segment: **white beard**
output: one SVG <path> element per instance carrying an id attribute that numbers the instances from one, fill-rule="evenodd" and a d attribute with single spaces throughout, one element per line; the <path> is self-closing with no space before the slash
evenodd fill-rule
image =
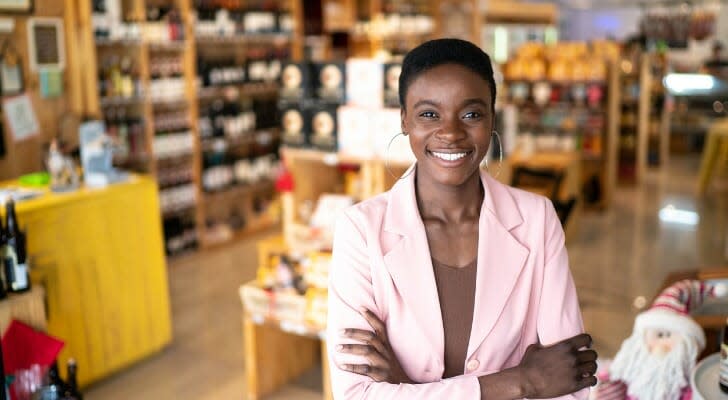
<path id="1" fill-rule="evenodd" d="M 664 356 L 655 356 L 650 354 L 644 341 L 644 333 L 635 331 L 622 345 L 609 369 L 610 380 L 626 382 L 628 389 L 628 395 L 640 400 L 679 400 L 683 390 L 689 383 L 689 374 L 694 366 L 698 353 L 697 344 L 691 339 L 687 338 L 679 342 L 670 353 Z"/>

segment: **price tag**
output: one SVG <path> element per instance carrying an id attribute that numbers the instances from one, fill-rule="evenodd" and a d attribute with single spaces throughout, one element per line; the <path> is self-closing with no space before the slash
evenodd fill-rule
<path id="1" fill-rule="evenodd" d="M 339 164 L 338 155 L 335 153 L 328 153 L 323 157 L 323 161 L 325 165 L 331 166 L 335 166 Z"/>

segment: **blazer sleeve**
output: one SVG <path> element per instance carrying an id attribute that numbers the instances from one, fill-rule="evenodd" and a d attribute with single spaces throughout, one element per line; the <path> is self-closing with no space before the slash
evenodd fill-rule
<path id="1" fill-rule="evenodd" d="M 343 343 L 354 343 L 342 338 L 339 331 L 346 328 L 371 329 L 365 319 L 358 313 L 363 306 L 381 317 L 382 315 L 375 301 L 371 270 L 372 266 L 364 236 L 347 213 L 342 213 L 337 222 L 334 239 L 332 262 L 330 270 L 328 298 L 327 349 L 333 396 L 335 400 L 376 400 L 425 400 L 446 399 L 479 400 L 481 396 L 478 378 L 474 376 L 463 376 L 446 379 L 437 382 L 418 384 L 392 384 L 380 382 L 374 382 L 371 378 L 342 370 L 337 366 L 343 363 L 366 364 L 366 360 L 362 357 L 341 354 L 336 351 L 336 346 Z"/>
<path id="2" fill-rule="evenodd" d="M 584 329 L 575 286 L 569 267 L 568 255 L 565 245 L 565 237 L 563 229 L 551 202 L 545 198 L 546 215 L 545 220 L 545 262 L 543 274 L 543 283 L 538 311 L 537 328 L 539 340 L 542 345 L 549 345 L 583 333 Z M 587 388 L 571 395 L 559 397 L 561 399 L 588 399 L 589 389 Z"/>

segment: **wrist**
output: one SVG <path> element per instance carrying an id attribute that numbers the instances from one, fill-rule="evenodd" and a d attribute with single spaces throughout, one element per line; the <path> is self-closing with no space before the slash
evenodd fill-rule
<path id="1" fill-rule="evenodd" d="M 481 390 L 481 398 L 489 400 L 510 400 L 521 399 L 530 397 L 534 392 L 531 384 L 527 381 L 526 375 L 521 367 L 514 367 L 490 375 L 482 376 L 478 378 Z"/>
<path id="2" fill-rule="evenodd" d="M 523 367 L 513 367 L 518 378 L 517 379 L 519 394 L 519 398 L 529 398 L 534 397 L 535 391 L 533 386 L 528 378 L 528 377 Z"/>

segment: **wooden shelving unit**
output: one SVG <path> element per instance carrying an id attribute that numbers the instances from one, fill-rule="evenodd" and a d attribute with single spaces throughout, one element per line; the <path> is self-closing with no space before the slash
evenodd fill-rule
<path id="1" fill-rule="evenodd" d="M 251 195 L 266 190 L 271 198 L 274 193 L 272 185 L 256 186 L 259 190 L 240 190 L 237 185 L 228 192 L 235 196 L 224 196 L 224 204 L 215 204 L 220 197 L 204 192 L 202 180 L 204 152 L 210 149 L 208 140 L 202 138 L 198 123 L 201 113 L 201 105 L 223 97 L 226 86 L 236 86 L 242 99 L 277 96 L 278 83 L 244 83 L 214 87 L 201 87 L 198 82 L 198 56 L 203 58 L 209 49 L 240 52 L 250 46 L 285 46 L 293 60 L 301 59 L 303 40 L 302 0 L 278 0 L 277 7 L 290 13 L 293 23 L 293 31 L 289 33 L 268 32 L 264 33 L 241 32 L 226 36 L 198 36 L 196 30 L 196 0 L 130 0 L 121 2 L 121 18 L 136 27 L 141 33 L 130 38 L 116 39 L 97 37 L 92 22 L 92 1 L 79 2 L 79 47 L 86 56 L 87 70 L 99 71 L 99 74 L 85 74 L 83 78 L 85 108 L 88 115 L 113 122 L 117 115 L 136 117 L 143 125 L 143 143 L 136 143 L 136 152 L 118 160 L 119 166 L 150 174 L 160 179 L 165 170 L 185 169 L 191 171 L 188 181 L 183 181 L 178 184 L 192 184 L 195 188 L 196 203 L 169 210 L 160 210 L 164 219 L 171 216 L 185 216 L 196 233 L 197 241 L 202 246 L 220 244 L 217 240 L 205 240 L 208 209 L 215 209 L 237 203 L 251 214 L 245 216 L 246 226 L 231 237 L 236 238 L 274 225 L 277 221 L 271 217 L 254 215 Z M 133 72 L 135 89 L 133 94 L 100 93 L 109 59 L 131 61 Z M 146 22 L 148 7 L 171 7 L 177 15 L 181 28 L 183 40 L 156 40 L 148 33 L 159 28 L 160 22 Z M 192 144 L 188 150 L 170 158 L 160 158 L 155 149 L 155 140 L 162 135 L 175 134 L 189 132 Z M 183 129 L 169 131 L 155 127 L 155 115 L 179 111 L 186 113 L 187 123 Z M 153 74 L 152 65 L 159 58 L 177 59 L 181 65 L 181 73 L 166 75 Z M 179 79 L 179 95 L 159 96 L 158 84 L 155 79 L 168 77 Z M 230 140 L 226 145 L 237 150 L 253 146 L 252 139 Z M 251 0 L 236 3 L 241 10 L 260 5 Z M 159 195 L 163 195 L 167 187 L 162 187 Z M 274 131 L 270 137 L 277 137 Z"/>

